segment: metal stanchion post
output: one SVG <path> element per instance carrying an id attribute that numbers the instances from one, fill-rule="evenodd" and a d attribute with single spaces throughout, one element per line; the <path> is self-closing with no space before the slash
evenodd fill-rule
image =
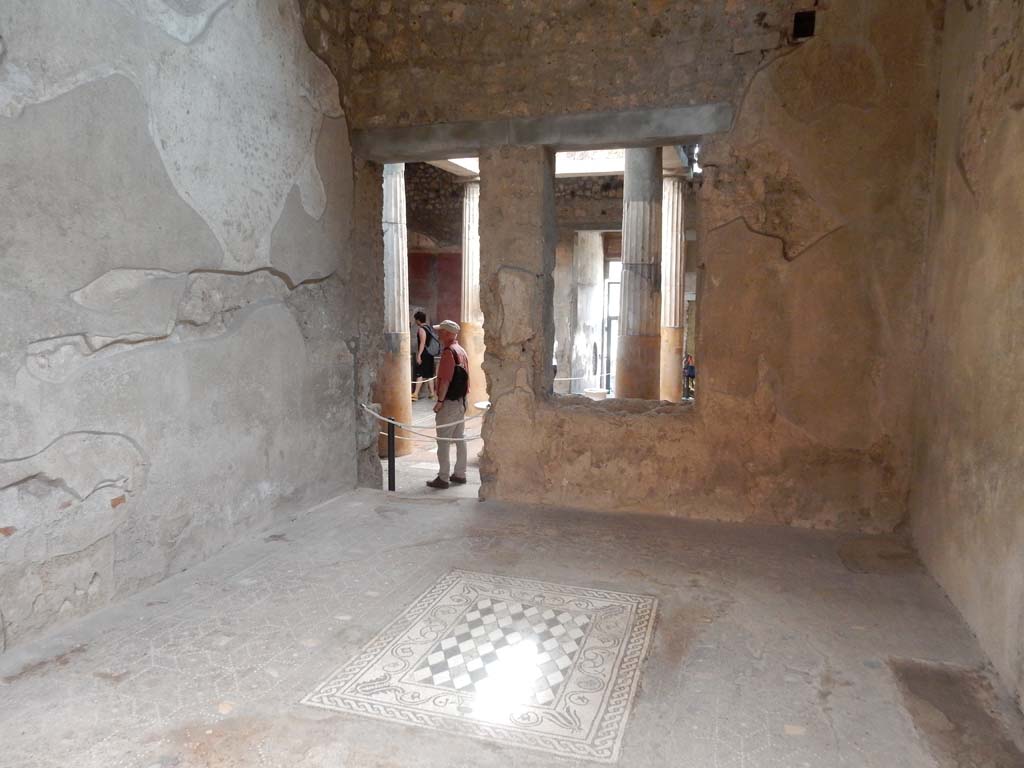
<path id="1" fill-rule="evenodd" d="M 389 421 L 387 431 L 388 472 L 388 490 L 392 492 L 396 490 L 396 482 L 395 451 L 396 447 L 395 430 L 395 425 Z"/>

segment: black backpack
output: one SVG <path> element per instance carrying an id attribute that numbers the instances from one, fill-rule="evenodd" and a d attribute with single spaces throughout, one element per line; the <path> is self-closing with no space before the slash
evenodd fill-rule
<path id="1" fill-rule="evenodd" d="M 441 354 L 441 346 L 437 337 L 430 326 L 425 324 L 426 325 L 420 326 L 424 329 L 426 336 L 426 340 L 424 350 L 430 357 L 435 357 Z"/>
<path id="2" fill-rule="evenodd" d="M 451 401 L 464 400 L 468 392 L 468 371 L 460 365 L 454 349 L 449 348 L 452 354 L 455 365 L 451 381 L 448 388 L 444 400 Z"/>

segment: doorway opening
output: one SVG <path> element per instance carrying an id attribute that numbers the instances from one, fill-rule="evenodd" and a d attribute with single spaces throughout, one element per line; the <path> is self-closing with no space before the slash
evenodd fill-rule
<path id="1" fill-rule="evenodd" d="M 385 315 L 389 373 L 378 377 L 378 389 L 388 389 L 376 398 L 393 411 L 384 414 L 397 422 L 393 458 L 395 490 L 406 496 L 427 496 L 442 492 L 447 497 L 476 497 L 479 490 L 479 455 L 482 449 L 481 416 L 486 405 L 480 361 L 482 346 L 478 291 L 479 251 L 478 213 L 479 197 L 479 172 L 474 158 L 389 164 L 384 167 L 382 224 L 384 240 Z M 449 398 L 452 362 L 469 371 L 470 389 L 464 398 Z M 391 486 L 388 440 L 383 423 L 379 452 L 386 489 Z M 450 458 L 446 470 L 439 462 L 439 452 L 447 448 Z M 445 335 L 449 328 L 459 329 L 454 339 Z"/>

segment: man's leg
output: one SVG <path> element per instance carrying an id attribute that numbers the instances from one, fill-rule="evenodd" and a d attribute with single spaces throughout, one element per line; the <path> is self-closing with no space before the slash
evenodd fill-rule
<path id="1" fill-rule="evenodd" d="M 448 482 L 450 475 L 450 450 L 453 427 L 444 427 L 436 426 L 437 442 L 437 451 L 439 468 L 438 477 L 442 480 Z M 455 420 L 451 416 L 450 401 L 445 401 L 440 409 L 435 415 L 435 425 L 443 425 Z"/>
<path id="2" fill-rule="evenodd" d="M 468 452 L 467 443 L 461 439 L 465 434 L 465 425 L 464 421 L 466 408 L 463 401 L 455 401 L 455 407 L 452 409 L 453 413 L 453 421 L 458 420 L 461 422 L 451 429 L 453 429 L 452 437 L 461 438 L 455 443 L 456 453 L 456 461 L 453 476 L 465 480 L 466 476 Z"/>

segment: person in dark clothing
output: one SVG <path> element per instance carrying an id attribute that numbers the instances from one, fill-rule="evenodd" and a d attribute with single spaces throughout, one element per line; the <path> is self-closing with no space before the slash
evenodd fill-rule
<path id="1" fill-rule="evenodd" d="M 437 453 L 439 468 L 438 476 L 425 484 L 433 488 L 440 489 L 448 488 L 450 484 L 465 484 L 468 454 L 465 436 L 466 397 L 469 390 L 468 355 L 458 342 L 459 325 L 452 320 L 444 320 L 439 326 L 439 335 L 443 348 L 438 375 L 437 401 L 434 406 L 437 441 Z M 453 472 L 450 465 L 450 451 L 453 442 L 456 449 L 456 460 Z"/>
<path id="2" fill-rule="evenodd" d="M 683 395 L 684 399 L 693 399 L 695 388 L 696 368 L 694 363 L 694 359 L 692 355 L 687 354 L 685 357 L 685 362 L 683 371 L 684 375 L 684 390 Z"/>
<path id="3" fill-rule="evenodd" d="M 412 401 L 418 400 L 423 383 L 427 383 L 431 399 L 435 399 L 435 356 L 440 350 L 440 343 L 432 327 L 427 322 L 427 317 L 423 311 L 418 311 L 413 315 L 417 326 L 415 346 L 415 361 L 413 369 L 413 377 L 415 384 L 415 388 L 412 394 Z"/>

